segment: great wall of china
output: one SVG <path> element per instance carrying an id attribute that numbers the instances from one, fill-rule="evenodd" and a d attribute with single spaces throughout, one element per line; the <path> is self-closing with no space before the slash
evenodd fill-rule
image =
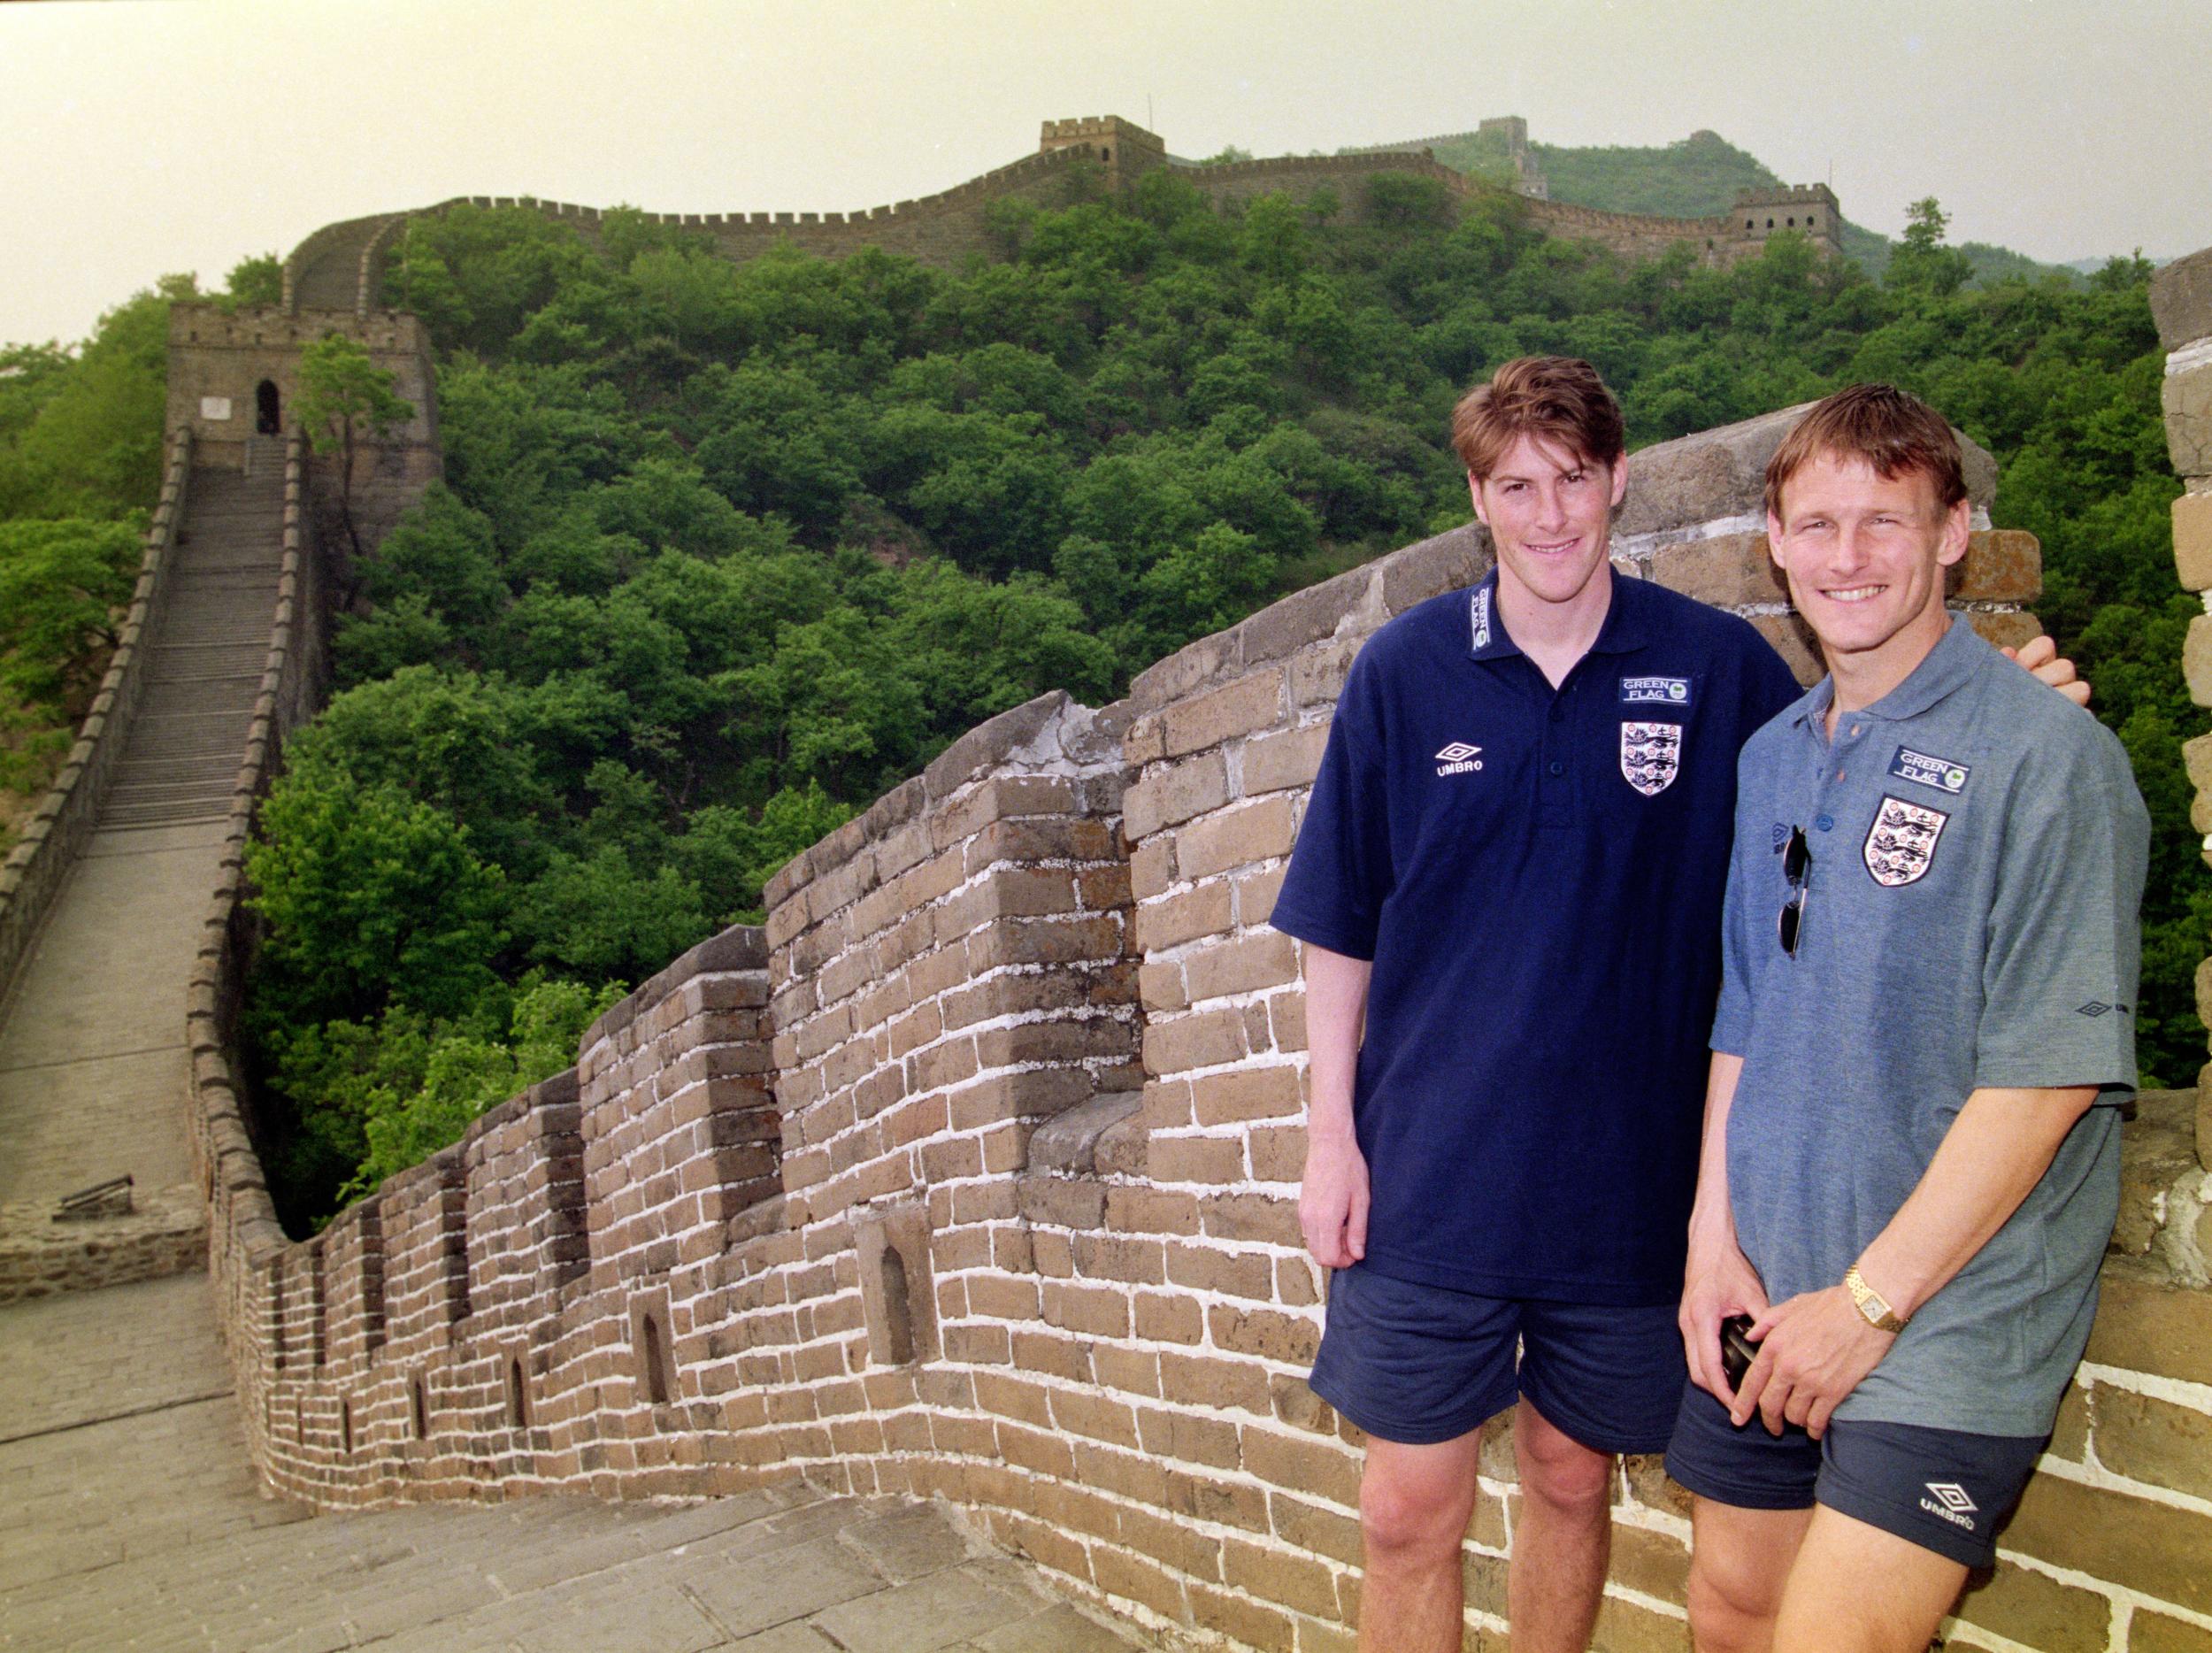
<path id="1" fill-rule="evenodd" d="M 670 964 L 587 1032 L 574 1068 L 483 1116 L 463 1139 L 296 1242 L 276 1225 L 229 1049 L 247 945 L 238 853 L 283 736 L 317 704 L 326 619 L 310 470 L 298 450 L 227 435 L 266 379 L 290 402 L 290 353 L 329 327 L 367 341 L 421 411 L 379 461 L 376 511 L 393 514 L 436 472 L 428 358 L 413 320 L 365 305 L 366 241 L 342 303 L 233 315 L 180 306 L 172 334 L 173 467 L 140 597 L 157 620 L 164 559 L 238 469 L 283 480 L 265 503 L 274 607 L 228 786 L 204 820 L 175 1037 L 194 1207 L 246 1454 L 269 1489 L 327 1509 L 448 1501 L 753 1496 L 782 1487 L 945 1500 L 1076 1595 L 1163 1637 L 1268 1649 L 1349 1649 L 1358 1597 L 1357 1435 L 1304 1387 L 1324 1295 L 1294 1220 L 1306 1069 L 1296 954 L 1265 922 L 1347 666 L 1388 616 L 1478 574 L 1488 550 L 1471 527 L 1410 547 L 1285 600 L 1156 665 L 1106 709 L 1048 696 L 993 719 L 778 874 L 763 927 L 729 929 Z M 2212 1651 L 2212 1216 L 2206 1212 L 2212 1119 L 2196 1091 L 2147 1095 L 2128 1130 L 2127 1190 L 2093 1344 L 2037 1479 L 1946 1634 L 1991 1649 Z M 1639 453 L 1616 543 L 1624 568 L 1749 615 L 1806 672 L 1811 662 L 1756 531 L 1759 477 L 1789 411 Z M 2212 250 L 2162 271 L 2153 298 L 2166 349 L 2177 570 L 2188 589 L 2212 590 Z M 117 759 L 141 711 L 125 653 L 58 793 L 0 876 L 0 944 L 50 932 L 94 819 L 115 825 Z M 1686 1503 L 1653 1460 L 1631 1460 L 1617 1490 L 1613 1568 L 1598 1647 L 1685 1649 Z M 2040 580 L 2033 539 L 1986 527 L 1995 465 L 1971 454 L 1978 530 L 1951 598 L 1988 635 L 2016 639 Z M 1502 1647 L 1504 1554 L 1518 1511 L 1510 1449 L 1493 1442 L 1466 1556 L 1472 1634 Z M 96 1223 L 0 1288 L 35 1291 L 104 1255 Z M 2212 619 L 2196 621 L 2185 663 L 2193 697 L 2212 705 Z M 2190 744 L 2191 774 L 2212 795 L 2212 736 Z M 46 966 L 31 948 L 13 1015 Z"/>
<path id="2" fill-rule="evenodd" d="M 1409 175 L 1431 180 L 1459 204 L 1512 196 L 1500 187 L 1439 164 L 1425 148 L 1371 150 L 1330 157 L 1289 157 L 1201 165 L 1171 161 L 1160 137 L 1124 119 L 1108 116 L 1045 121 L 1038 151 L 937 195 L 850 212 L 641 213 L 642 220 L 700 234 L 726 258 L 746 259 L 783 244 L 825 258 L 873 248 L 947 266 L 996 251 L 987 209 L 1010 199 L 1059 204 L 1074 177 L 1087 176 L 1099 191 L 1118 192 L 1148 172 L 1168 167 L 1218 207 L 1230 207 L 1267 193 L 1308 201 L 1325 189 L 1333 192 L 1342 211 L 1362 211 L 1361 185 L 1380 175 Z M 1756 254 L 1774 233 L 1801 234 L 1824 252 L 1840 257 L 1840 214 L 1833 192 L 1817 184 L 1740 193 L 1729 211 L 1704 218 L 1663 218 L 1600 211 L 1531 196 L 1517 196 L 1518 209 L 1533 227 L 1560 237 L 1595 242 L 1624 257 L 1647 259 L 1686 244 L 1701 263 L 1724 265 Z M 364 318 L 379 307 L 384 258 L 410 219 L 463 205 L 526 208 L 571 224 L 588 237 L 595 236 L 603 214 L 600 209 L 524 197 L 475 196 L 328 225 L 306 239 L 285 264 L 282 304 L 287 310 L 352 310 Z"/>

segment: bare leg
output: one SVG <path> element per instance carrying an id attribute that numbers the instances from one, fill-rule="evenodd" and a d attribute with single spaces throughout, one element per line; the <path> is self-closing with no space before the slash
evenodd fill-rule
<path id="1" fill-rule="evenodd" d="M 1415 1446 L 1370 1438 L 1362 1482 L 1361 1514 L 1365 1560 L 1359 1614 L 1360 1653 L 1460 1653 L 1463 1632 L 1462 1545 L 1476 1497 L 1480 1433 L 1479 1429 L 1444 1442 Z"/>
<path id="2" fill-rule="evenodd" d="M 1774 1644 L 1776 1620 L 1783 1599 L 1785 1585 L 1813 1513 L 1810 1509 L 1773 1511 L 1740 1508 L 1701 1497 L 1694 1504 L 1692 1561 L 1687 1589 L 1689 1616 L 1697 1653 L 1766 1653 Z"/>
<path id="3" fill-rule="evenodd" d="M 1954 1605 L 1968 1575 L 1965 1565 L 1824 1505 L 1816 1508 L 1784 1589 L 1774 1641 L 1777 1653 L 1924 1653 L 1944 1613 Z"/>
<path id="4" fill-rule="evenodd" d="M 1580 1653 L 1586 1649 L 1597 1613 L 1609 1554 L 1611 1478 L 1614 1457 L 1582 1445 L 1557 1429 L 1523 1398 L 1515 1413 L 1514 1437 L 1523 1498 L 1513 1540 L 1509 1574 L 1509 1632 L 1512 1653 Z"/>

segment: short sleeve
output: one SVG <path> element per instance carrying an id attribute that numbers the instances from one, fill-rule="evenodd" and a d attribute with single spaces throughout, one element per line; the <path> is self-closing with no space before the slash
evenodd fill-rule
<path id="1" fill-rule="evenodd" d="M 1750 974 L 1754 955 L 1752 943 L 1751 889 L 1755 870 L 1753 809 L 1749 803 L 1747 780 L 1751 765 L 1747 753 L 1739 759 L 1737 799 L 1732 846 L 1724 902 L 1722 933 L 1722 980 L 1709 1044 L 1713 1051 L 1739 1056 L 1747 1054 L 1751 1024 Z"/>
<path id="2" fill-rule="evenodd" d="M 1354 958 L 1373 959 L 1381 912 L 1393 884 L 1381 730 L 1370 663 L 1364 656 L 1356 663 L 1336 707 L 1322 761 L 1270 921 L 1276 929 L 1310 943 Z"/>
<path id="3" fill-rule="evenodd" d="M 2061 751 L 2032 754 L 2015 777 L 1989 925 L 1975 1073 L 1978 1087 L 2047 1088 L 2096 1084 L 2114 1101 L 2124 1099 L 2137 1083 L 2134 1038 L 2139 968 L 2139 908 L 2147 860 L 2148 819 L 2122 749 L 2109 733 L 2093 726 Z"/>

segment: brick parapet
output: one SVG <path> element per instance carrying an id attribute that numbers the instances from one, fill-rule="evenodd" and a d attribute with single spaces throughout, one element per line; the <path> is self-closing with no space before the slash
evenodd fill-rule
<path id="1" fill-rule="evenodd" d="M 1305 1388 L 1324 1294 L 1294 1222 L 1307 1057 L 1296 954 L 1265 924 L 1338 694 L 1359 644 L 1392 615 L 1478 577 L 1491 552 L 1471 525 L 1357 568 L 1161 661 L 1100 712 L 1048 695 L 986 724 L 770 880 L 765 925 L 712 937 L 617 1004 L 580 1042 L 578 1067 L 477 1119 L 458 1144 L 386 1184 L 312 1242 L 255 1249 L 266 1232 L 229 1218 L 223 1286 L 257 1457 L 277 1487 L 326 1504 L 565 1491 L 618 1496 L 716 1493 L 799 1474 L 841 1489 L 945 1495 L 976 1509 L 996 1539 L 1140 1619 L 1255 1649 L 1347 1648 L 1359 1586 L 1358 1435 Z M 2036 1646 L 2046 1620 L 2087 1645 L 2124 1646 L 2128 1618 L 2212 1626 L 2172 1555 L 2212 1540 L 2212 1508 L 2178 1440 L 2212 1411 L 2212 1319 L 2147 1242 L 2114 1265 L 2092 1357 L 1998 1574 L 1962 1605 L 1959 1637 Z M 1620 542 L 1624 569 L 1773 619 L 1779 601 L 1752 542 L 1760 470 L 1787 416 L 1638 455 Z M 1655 1461 L 1632 1460 L 1617 1490 L 1605 1644 L 1679 1647 L 1686 1509 Z M 1467 1562 L 1476 1623 L 1496 1629 L 1518 1495 L 1508 1442 L 1486 1449 Z M 1980 530 L 1957 601 L 2015 606 L 2034 589 L 2033 542 Z M 2085 1514 L 2140 1520 L 2146 1551 L 2120 1557 L 2074 1524 Z M 372 1250 L 380 1261 L 382 1341 L 368 1335 Z M 2139 1206 L 2187 1218 L 2148 1184 Z"/>
<path id="2" fill-rule="evenodd" d="M 947 268 L 995 250 L 984 209 L 1002 199 L 1061 201 L 1071 168 L 1096 163 L 1107 188 L 1121 188 L 1143 172 L 1170 164 L 1161 138 L 1132 122 L 1110 116 L 1043 122 L 1040 150 L 933 195 L 849 211 L 639 212 L 643 223 L 703 234 L 726 258 L 743 261 L 785 244 L 818 256 L 837 258 L 872 247 Z M 526 196 L 472 196 L 325 227 L 308 236 L 283 264 L 282 311 L 336 310 L 371 319 L 382 301 L 380 272 L 392 243 L 412 218 L 438 216 L 458 207 L 522 209 L 570 224 L 595 242 L 607 215 L 602 209 Z M 1770 232 L 1740 226 L 1735 215 L 1748 204 L 1827 208 L 1826 221 L 1803 227 L 1825 251 L 1839 257 L 1834 197 L 1823 184 L 1748 192 L 1730 212 L 1702 218 L 1673 218 L 1614 212 L 1522 196 L 1530 221 L 1555 235 L 1595 242 L 1624 258 L 1655 258 L 1685 242 L 1704 264 L 1723 265 L 1758 253 Z M 1460 203 L 1511 193 L 1438 163 L 1422 143 L 1323 156 L 1271 158 L 1220 165 L 1173 163 L 1178 175 L 1225 207 L 1278 190 L 1302 199 L 1319 189 L 1395 172 L 1432 178 Z"/>

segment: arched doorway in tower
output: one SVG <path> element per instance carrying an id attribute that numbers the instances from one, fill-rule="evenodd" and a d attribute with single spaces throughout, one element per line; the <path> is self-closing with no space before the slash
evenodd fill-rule
<path id="1" fill-rule="evenodd" d="M 264 379 L 257 386 L 256 392 L 257 413 L 257 430 L 260 434 L 280 434 L 280 398 L 278 390 L 272 381 Z"/>

